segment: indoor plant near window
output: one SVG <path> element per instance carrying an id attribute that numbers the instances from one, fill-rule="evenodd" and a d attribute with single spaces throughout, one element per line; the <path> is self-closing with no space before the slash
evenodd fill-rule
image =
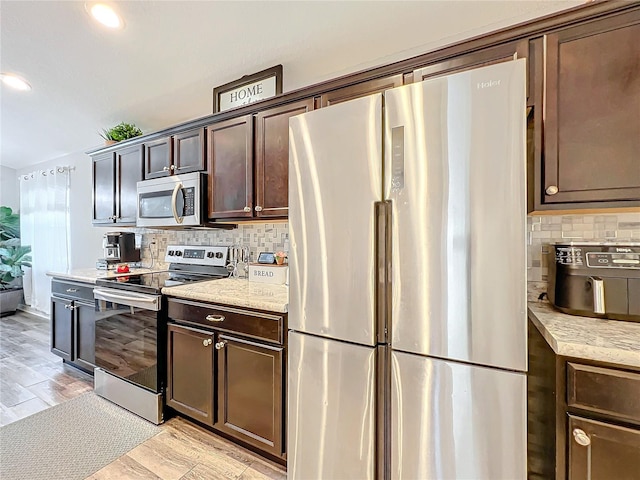
<path id="1" fill-rule="evenodd" d="M 31 267 L 30 246 L 20 246 L 20 226 L 19 215 L 13 213 L 11 208 L 2 205 L 0 208 L 0 315 L 2 316 L 11 314 L 15 312 L 23 297 L 23 290 L 21 285 L 16 285 L 15 280 L 25 275 L 21 267 Z"/>
<path id="2" fill-rule="evenodd" d="M 137 127 L 133 124 L 122 122 L 115 126 L 108 129 L 104 129 L 100 135 L 104 138 L 105 144 L 109 145 L 124 140 L 138 136 L 142 135 L 142 131 Z"/>

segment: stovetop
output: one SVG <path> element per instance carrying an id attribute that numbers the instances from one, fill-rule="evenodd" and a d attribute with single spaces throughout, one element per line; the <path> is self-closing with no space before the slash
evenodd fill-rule
<path id="1" fill-rule="evenodd" d="M 224 278 L 228 277 L 228 273 L 222 274 L 213 274 L 201 275 L 179 272 L 166 271 L 162 272 L 135 274 L 113 277 L 98 278 L 95 285 L 110 288 L 114 288 L 142 293 L 155 294 L 160 294 L 163 287 L 181 285 L 193 282 Z"/>
<path id="2" fill-rule="evenodd" d="M 113 277 L 98 278 L 95 285 L 109 288 L 113 288 L 148 294 L 160 294 L 163 287 L 180 285 L 192 282 L 224 278 L 229 276 L 229 272 L 226 267 L 229 260 L 229 246 L 186 246 L 168 245 L 166 252 L 165 261 L 170 262 L 168 271 L 149 273 L 142 273 Z"/>

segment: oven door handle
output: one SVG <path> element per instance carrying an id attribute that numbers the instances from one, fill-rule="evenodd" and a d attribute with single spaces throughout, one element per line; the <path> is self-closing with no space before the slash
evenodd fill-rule
<path id="1" fill-rule="evenodd" d="M 181 224 L 183 221 L 184 217 L 178 215 L 177 208 L 177 197 L 179 190 L 183 188 L 183 184 L 179 181 L 175 186 L 172 195 L 172 208 L 173 216 L 176 222 L 176 223 Z"/>
<path id="2" fill-rule="evenodd" d="M 94 290 L 94 299 L 118 303 L 128 306 L 143 308 L 156 311 L 160 311 L 160 301 L 159 303 L 160 296 L 140 295 L 130 294 L 122 295 L 109 290 L 95 289 Z"/>

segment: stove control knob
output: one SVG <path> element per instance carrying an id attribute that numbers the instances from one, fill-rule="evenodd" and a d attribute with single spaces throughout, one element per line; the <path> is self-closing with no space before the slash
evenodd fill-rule
<path id="1" fill-rule="evenodd" d="M 168 253 L 169 256 L 174 256 L 174 252 L 175 253 L 173 250 L 169 250 Z"/>
<path id="2" fill-rule="evenodd" d="M 215 254 L 215 258 L 221 259 L 222 257 L 223 259 L 223 254 L 220 252 L 216 252 Z"/>
<path id="3" fill-rule="evenodd" d="M 178 251 L 175 252 L 175 255 L 179 257 L 182 256 L 182 252 L 178 250 Z"/>
<path id="4" fill-rule="evenodd" d="M 214 256 L 214 252 L 208 252 L 207 255 L 208 258 L 213 258 Z"/>

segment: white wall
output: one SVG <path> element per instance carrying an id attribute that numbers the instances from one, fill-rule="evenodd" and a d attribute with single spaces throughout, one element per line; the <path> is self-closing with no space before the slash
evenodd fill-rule
<path id="1" fill-rule="evenodd" d="M 15 212 L 19 212 L 19 183 L 17 178 L 18 172 L 11 168 L 4 166 L 0 166 L 0 205 L 10 207 Z"/>
<path id="2" fill-rule="evenodd" d="M 70 269 L 95 267 L 96 259 L 103 257 L 102 242 L 102 236 L 108 229 L 92 226 L 92 181 L 91 160 L 89 156 L 83 153 L 71 154 L 26 168 L 18 170 L 18 174 L 25 174 L 37 170 L 49 168 L 56 166 L 65 166 L 76 167 L 70 173 Z"/>

